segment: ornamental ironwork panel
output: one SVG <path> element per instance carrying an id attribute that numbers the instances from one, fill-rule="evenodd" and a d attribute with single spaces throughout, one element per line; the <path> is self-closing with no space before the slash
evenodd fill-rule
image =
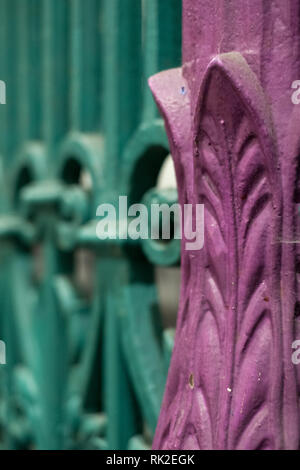
<path id="1" fill-rule="evenodd" d="M 147 78 L 160 70 L 180 65 L 181 52 L 181 1 L 175 0 L 0 0 L 0 78 L 6 87 L 6 104 L 0 104 L 1 195 L 0 200 L 0 302 L 1 306 L 0 337 L 6 346 L 6 363 L 0 366 L 0 419 L 2 448 L 25 449 L 127 449 L 150 448 L 160 408 L 173 341 L 173 326 L 162 322 L 156 276 L 157 269 L 179 268 L 180 246 L 177 240 L 162 245 L 159 240 L 149 246 L 116 237 L 101 241 L 96 235 L 96 207 L 103 202 L 117 205 L 119 195 L 126 195 L 131 203 L 167 197 L 163 190 L 155 189 L 162 166 L 169 153 L 169 147 L 163 124 L 148 87 Z"/>
<path id="2" fill-rule="evenodd" d="M 299 117 L 298 98 L 293 94 L 299 85 L 299 1 L 228 1 L 183 0 L 183 68 L 169 70 L 151 77 L 150 84 L 159 108 L 164 116 L 177 176 L 179 203 L 197 202 L 205 204 L 205 239 L 203 251 L 189 252 L 182 247 L 182 285 L 175 344 L 161 412 L 154 442 L 154 449 L 299 449 L 299 361 L 293 361 L 292 354 L 299 338 Z"/>

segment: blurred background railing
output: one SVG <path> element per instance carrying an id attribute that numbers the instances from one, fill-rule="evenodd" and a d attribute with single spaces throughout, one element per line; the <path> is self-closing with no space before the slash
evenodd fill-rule
<path id="1" fill-rule="evenodd" d="M 6 105 L 0 105 L 0 264 L 0 339 L 6 343 L 6 364 L 0 366 L 0 416 L 2 448 L 26 449 L 134 449 L 150 447 L 158 416 L 172 347 L 179 287 L 179 241 L 145 243 L 122 240 L 100 241 L 96 236 L 96 208 L 101 203 L 117 204 L 119 195 L 127 195 L 130 202 L 176 199 L 176 188 L 165 130 L 148 87 L 147 78 L 158 71 L 178 66 L 181 61 L 181 0 L 0 0 L 0 79 L 6 82 Z"/>

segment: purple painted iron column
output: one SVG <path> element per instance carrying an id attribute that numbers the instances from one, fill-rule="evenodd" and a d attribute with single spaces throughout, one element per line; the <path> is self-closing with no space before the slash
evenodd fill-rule
<path id="1" fill-rule="evenodd" d="M 297 205 L 300 201 L 300 174 L 298 160 L 300 145 L 300 107 L 292 103 L 292 83 L 300 78 L 300 0 L 183 0 L 183 67 L 159 73 L 150 79 L 150 86 L 165 121 L 177 176 L 180 203 L 196 202 L 205 204 L 205 233 L 204 248 L 197 252 L 185 251 L 182 244 L 182 282 L 175 345 L 154 444 L 154 449 L 299 449 L 299 389 L 300 367 L 292 363 L 292 342 L 300 337 L 300 247 L 300 226 Z"/>

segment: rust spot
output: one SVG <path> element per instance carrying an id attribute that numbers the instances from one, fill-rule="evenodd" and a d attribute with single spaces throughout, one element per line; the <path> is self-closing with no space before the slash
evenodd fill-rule
<path id="1" fill-rule="evenodd" d="M 190 374 L 189 379 L 189 385 L 191 389 L 194 389 L 194 375 L 192 374 Z"/>
<path id="2" fill-rule="evenodd" d="M 267 296 L 265 296 L 263 300 L 267 302 L 269 302 L 269 297 Z"/>

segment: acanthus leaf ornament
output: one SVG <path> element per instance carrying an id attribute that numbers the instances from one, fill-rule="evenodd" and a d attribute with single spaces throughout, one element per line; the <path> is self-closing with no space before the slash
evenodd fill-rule
<path id="1" fill-rule="evenodd" d="M 154 448 L 167 449 L 266 449 L 296 448 L 299 425 L 294 424 L 291 409 L 298 412 L 293 392 L 296 379 L 286 355 L 284 344 L 286 333 L 282 303 L 282 196 L 279 160 L 270 107 L 258 79 L 240 53 L 233 52 L 216 56 L 209 64 L 201 82 L 200 92 L 195 106 L 189 108 L 192 123 L 187 131 L 188 118 L 183 125 L 186 130 L 182 133 L 179 123 L 186 112 L 186 106 L 175 107 L 169 74 L 177 75 L 175 90 L 180 86 L 180 72 L 170 71 L 152 78 L 151 85 L 156 100 L 164 117 L 177 172 L 180 203 L 196 202 L 205 204 L 205 246 L 198 254 L 182 251 L 183 274 L 175 343 L 163 404 L 154 442 Z M 188 141 L 193 143 L 193 148 L 188 149 Z M 288 431 L 291 424 L 294 433 Z"/>

